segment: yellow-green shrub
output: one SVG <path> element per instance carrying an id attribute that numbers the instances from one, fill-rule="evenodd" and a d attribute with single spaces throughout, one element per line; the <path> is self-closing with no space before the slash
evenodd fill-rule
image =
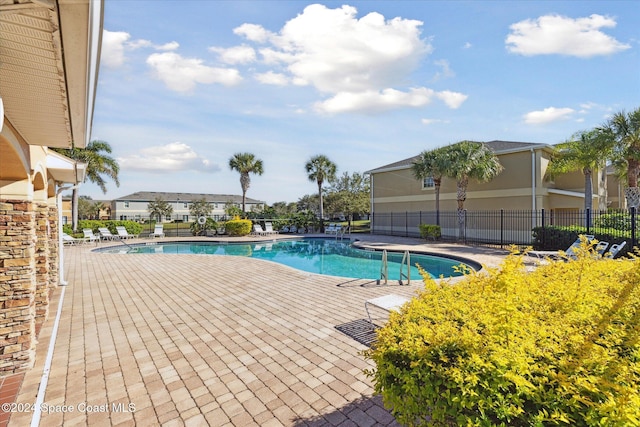
<path id="1" fill-rule="evenodd" d="M 234 219 L 226 222 L 225 227 L 226 233 L 231 236 L 242 236 L 247 235 L 251 232 L 252 228 L 252 221 L 244 219 Z"/>
<path id="2" fill-rule="evenodd" d="M 639 426 L 640 419 L 640 260 L 598 260 L 586 246 L 579 251 L 578 260 L 552 262 L 529 272 L 524 268 L 523 256 L 513 253 L 499 268 L 468 276 L 459 283 L 436 283 L 425 273 L 425 290 L 404 307 L 401 313 L 393 313 L 388 323 L 378 331 L 377 343 L 365 354 L 376 363 L 377 369 L 367 373 L 374 378 L 375 387 L 400 423 L 411 425 L 526 426 L 566 425 L 577 426 Z"/>

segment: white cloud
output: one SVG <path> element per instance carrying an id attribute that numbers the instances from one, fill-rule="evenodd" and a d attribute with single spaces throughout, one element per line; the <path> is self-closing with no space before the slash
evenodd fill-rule
<path id="1" fill-rule="evenodd" d="M 456 109 L 460 107 L 469 96 L 456 92 L 448 91 L 445 90 L 437 93 L 436 96 L 445 103 L 448 107 L 452 109 Z"/>
<path id="2" fill-rule="evenodd" d="M 152 48 L 161 51 L 170 51 L 178 48 L 179 44 L 175 41 L 161 45 L 155 45 L 151 42 L 147 40 L 141 39 L 130 41 L 130 34 L 126 32 L 114 32 L 103 29 L 103 34 L 101 52 L 101 64 L 111 68 L 116 68 L 122 66 L 125 62 L 125 51 L 135 50 L 141 48 Z"/>
<path id="3" fill-rule="evenodd" d="M 443 60 L 438 60 L 434 61 L 435 65 L 441 68 L 441 71 L 436 72 L 435 77 L 434 75 L 434 80 L 438 80 L 442 78 L 451 78 L 455 76 L 455 73 L 450 67 L 449 61 L 442 59 Z"/>
<path id="4" fill-rule="evenodd" d="M 541 111 L 533 111 L 528 113 L 523 116 L 524 122 L 527 124 L 544 124 L 557 121 L 568 120 L 575 111 L 570 108 L 562 108 L 548 107 Z"/>
<path id="5" fill-rule="evenodd" d="M 234 34 L 245 37 L 248 40 L 260 43 L 264 43 L 270 38 L 274 36 L 274 34 L 266 30 L 260 25 L 252 24 L 245 23 L 238 27 L 233 30 Z"/>
<path id="6" fill-rule="evenodd" d="M 179 142 L 175 142 L 164 145 L 145 148 L 140 150 L 138 154 L 134 154 L 129 156 L 118 158 L 118 162 L 123 170 L 163 173 L 170 172 L 186 171 L 215 172 L 220 170 L 219 166 L 213 164 L 208 160 L 201 157 L 188 145 Z"/>
<path id="7" fill-rule="evenodd" d="M 191 92 L 197 84 L 210 84 L 217 83 L 228 86 L 238 84 L 242 79 L 237 69 L 211 67 L 203 64 L 203 60 L 192 58 L 184 58 L 179 54 L 172 52 L 154 53 L 147 58 L 147 63 L 154 71 L 156 77 L 160 80 L 164 82 L 169 89 L 179 92 Z"/>
<path id="8" fill-rule="evenodd" d="M 219 54 L 222 61 L 228 64 L 243 64 L 250 63 L 256 60 L 256 52 L 252 47 L 244 45 L 228 48 L 210 47 L 209 50 L 215 52 Z"/>
<path id="9" fill-rule="evenodd" d="M 403 92 L 393 89 L 385 89 L 380 92 L 371 90 L 362 92 L 340 92 L 328 100 L 316 103 L 315 107 L 317 111 L 325 113 L 339 113 L 357 111 L 369 113 L 375 113 L 405 106 L 416 107 L 427 105 L 437 95 L 433 90 L 425 88 L 415 88 L 407 92 Z"/>
<path id="10" fill-rule="evenodd" d="M 507 48 L 510 52 L 527 56 L 547 54 L 559 54 L 586 58 L 599 55 L 608 55 L 629 49 L 630 45 L 622 43 L 601 31 L 601 28 L 612 28 L 616 26 L 616 21 L 612 18 L 595 14 L 588 17 L 574 19 L 558 15 L 546 15 L 533 20 L 529 19 L 515 23 L 510 26 L 511 33 L 507 36 L 506 41 Z"/>
<path id="11" fill-rule="evenodd" d="M 316 110 L 324 112 L 371 112 L 403 107 L 417 107 L 425 105 L 434 97 L 434 90 L 422 87 L 405 89 L 411 74 L 433 49 L 429 40 L 421 37 L 421 21 L 399 18 L 387 19 L 375 11 L 357 19 L 357 9 L 347 5 L 334 9 L 318 4 L 306 6 L 301 14 L 290 20 L 276 33 L 268 31 L 259 25 L 244 24 L 234 29 L 234 33 L 266 46 L 258 50 L 262 63 L 275 68 L 271 71 L 255 75 L 258 80 L 266 84 L 291 84 L 301 86 L 312 86 L 328 96 L 326 100 L 316 103 Z M 435 97 L 444 101 L 448 106 L 457 105 L 467 97 L 460 94 L 454 102 L 449 96 Z M 445 76 L 453 75 L 445 60 L 439 63 Z"/>
<path id="12" fill-rule="evenodd" d="M 288 78 L 285 74 L 279 73 L 275 73 L 271 71 L 265 73 L 259 73 L 255 75 L 255 79 L 264 84 L 274 85 L 281 86 L 286 86 L 289 82 Z"/>
<path id="13" fill-rule="evenodd" d="M 429 125 L 439 123 L 449 123 L 449 121 L 448 120 L 436 119 L 431 119 L 423 118 L 422 120 L 421 118 L 421 123 L 425 125 Z"/>
<path id="14" fill-rule="evenodd" d="M 103 30 L 101 53 L 101 64 L 111 68 L 116 68 L 122 66 L 125 60 L 124 50 L 124 44 L 130 39 L 130 34 L 123 32 L 112 32 L 107 30 Z"/>

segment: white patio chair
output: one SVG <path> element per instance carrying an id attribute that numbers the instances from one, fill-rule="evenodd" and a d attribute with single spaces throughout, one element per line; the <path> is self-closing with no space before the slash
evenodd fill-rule
<path id="1" fill-rule="evenodd" d="M 118 237 L 120 236 L 113 235 L 108 228 L 104 227 L 99 227 L 98 229 L 100 236 L 101 240 L 112 240 L 120 238 Z"/>
<path id="2" fill-rule="evenodd" d="M 89 228 L 84 228 L 83 231 L 84 236 L 84 240 L 90 242 L 96 242 L 96 243 L 100 241 L 100 237 L 95 235 L 93 232 L 93 230 Z"/>
<path id="3" fill-rule="evenodd" d="M 163 230 L 163 224 L 161 223 L 156 223 L 154 227 L 154 231 L 153 232 L 149 234 L 149 237 L 155 238 L 156 237 L 165 237 L 165 234 Z"/>

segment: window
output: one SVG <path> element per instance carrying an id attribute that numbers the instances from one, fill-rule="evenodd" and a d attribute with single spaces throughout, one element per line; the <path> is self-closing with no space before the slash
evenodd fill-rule
<path id="1" fill-rule="evenodd" d="M 422 186 L 423 189 L 430 189 L 435 187 L 435 183 L 434 182 L 433 177 L 427 177 L 423 179 Z"/>
<path id="2" fill-rule="evenodd" d="M 188 202 L 184 202 L 183 204 L 183 208 L 188 208 Z"/>
<path id="3" fill-rule="evenodd" d="M 124 207 L 127 208 L 129 208 L 129 201 L 125 201 L 124 203 Z"/>
<path id="4" fill-rule="evenodd" d="M 182 217 L 182 221 L 184 222 L 188 222 L 189 215 L 183 215 Z"/>

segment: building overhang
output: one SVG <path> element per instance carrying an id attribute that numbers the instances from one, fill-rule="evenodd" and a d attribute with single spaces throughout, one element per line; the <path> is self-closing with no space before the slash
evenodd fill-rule
<path id="1" fill-rule="evenodd" d="M 54 181 L 61 183 L 77 184 L 84 181 L 86 173 L 86 163 L 76 161 L 53 151 L 49 151 L 46 158 L 47 172 Z"/>
<path id="2" fill-rule="evenodd" d="M 585 198 L 585 194 L 583 192 L 567 190 L 557 189 L 553 188 L 549 188 L 548 190 L 547 188 L 548 193 L 555 194 L 572 197 L 580 198 L 584 199 Z M 594 192 L 593 197 L 594 198 L 598 198 L 599 196 L 595 193 Z"/>
<path id="3" fill-rule="evenodd" d="M 4 120 L 8 121 L 27 144 L 64 148 L 78 147 L 83 149 L 89 142 L 97 81 L 103 22 L 103 0 L 12 0 L 0 2 L 0 93 L 4 106 Z"/>

